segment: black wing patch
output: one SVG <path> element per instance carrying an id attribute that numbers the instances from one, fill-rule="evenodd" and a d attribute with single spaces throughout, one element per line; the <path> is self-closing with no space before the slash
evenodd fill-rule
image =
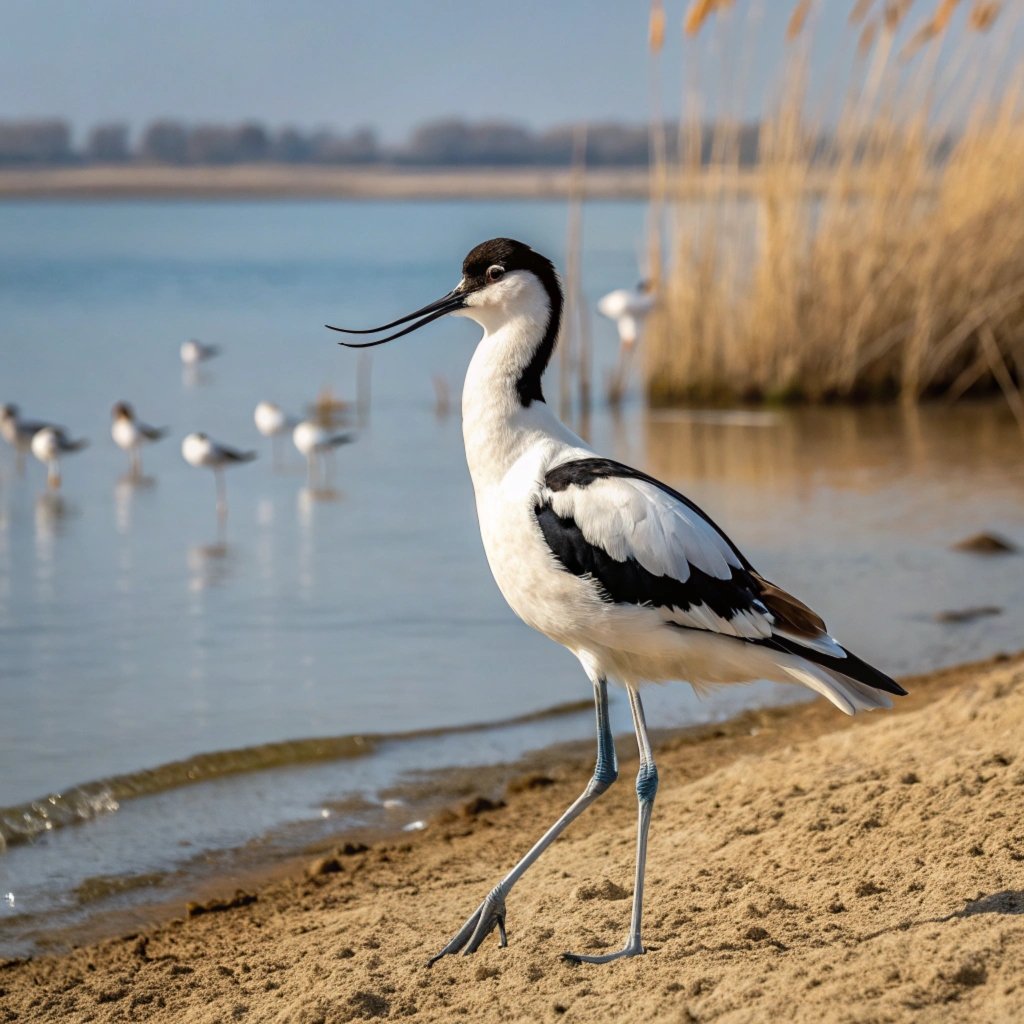
<path id="1" fill-rule="evenodd" d="M 765 609 L 758 602 L 752 584 L 745 570 L 734 568 L 730 580 L 718 579 L 691 565 L 689 578 L 684 582 L 668 576 L 655 576 L 632 558 L 618 562 L 601 548 L 588 542 L 574 519 L 561 517 L 547 504 L 536 507 L 536 518 L 549 548 L 566 570 L 580 577 L 591 576 L 599 583 L 610 602 L 688 610 L 701 603 L 726 621 L 738 612 L 747 611 L 764 615 Z"/>

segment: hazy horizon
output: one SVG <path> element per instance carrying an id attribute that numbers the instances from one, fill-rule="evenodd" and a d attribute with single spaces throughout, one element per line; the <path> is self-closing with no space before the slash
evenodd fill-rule
<path id="1" fill-rule="evenodd" d="M 376 129 L 385 143 L 401 140 L 419 123 L 443 117 L 513 120 L 535 130 L 582 121 L 643 122 L 651 113 L 650 65 L 647 44 L 648 4 L 627 5 L 610 0 L 569 0 L 556 6 L 535 0 L 494 7 L 451 0 L 422 5 L 349 0 L 340 6 L 320 0 L 202 3 L 197 0 L 95 0 L 90 4 L 69 4 L 48 0 L 0 0 L 6 29 L 0 41 L 0 119 L 60 117 L 73 123 L 76 139 L 98 122 L 123 121 L 134 131 L 163 116 L 193 123 L 257 120 L 271 126 L 329 127 L 347 131 L 364 124 Z M 662 59 L 665 116 L 678 117 L 683 80 L 700 79 L 705 110 L 756 119 L 775 90 L 777 68 L 790 56 L 784 36 L 791 5 L 739 0 L 737 11 L 684 44 L 681 27 L 688 3 L 667 2 L 666 44 Z M 809 73 L 824 106 L 842 93 L 838 70 L 850 67 L 859 29 L 848 26 L 849 2 L 819 3 Z M 906 37 L 931 11 L 915 3 L 901 33 Z M 963 10 L 951 34 L 963 33 Z M 982 44 L 995 47 L 999 41 L 994 32 Z"/>

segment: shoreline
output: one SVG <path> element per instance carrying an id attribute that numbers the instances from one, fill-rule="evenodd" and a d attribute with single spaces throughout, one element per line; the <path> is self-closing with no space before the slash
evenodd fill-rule
<path id="1" fill-rule="evenodd" d="M 565 200 L 579 189 L 586 200 L 649 200 L 652 175 L 647 168 L 589 168 L 579 181 L 570 167 L 468 168 L 335 167 L 273 164 L 243 165 L 187 167 L 144 165 L 20 169 L 0 168 L 0 202 L 17 200 L 74 199 L 180 199 L 185 200 L 318 199 L 419 200 L 508 199 Z M 716 198 L 726 194 L 754 196 L 762 186 L 762 174 L 755 168 L 708 168 L 672 177 L 670 198 Z M 823 172 L 796 178 L 793 185 L 810 196 L 821 194 L 830 185 L 827 175 Z"/>
<path id="2" fill-rule="evenodd" d="M 197 199 L 218 200 L 283 199 L 451 200 L 458 199 L 562 199 L 568 196 L 573 183 L 571 169 L 555 168 L 405 170 L 391 167 L 367 168 L 257 164 L 218 167 L 118 166 L 0 170 L 0 201 L 18 199 Z M 602 199 L 646 198 L 651 176 L 645 169 L 597 170 L 588 173 L 585 187 L 587 198 Z"/>
<path id="3" fill-rule="evenodd" d="M 590 742 L 548 748 L 488 774 L 465 771 L 466 799 L 436 814 L 422 833 L 329 844 L 257 876 L 227 876 L 195 896 L 201 912 L 169 919 L 169 906 L 143 927 L 60 954 L 0 964 L 0 1000 L 26 1020 L 341 1020 L 409 1015 L 425 1020 L 620 1019 L 629 1007 L 647 1006 L 651 1020 L 689 1019 L 764 1020 L 785 1011 L 801 1020 L 910 1019 L 912 1002 L 929 1007 L 931 1020 L 1013 1019 L 1024 1010 L 1024 984 L 1009 983 L 1024 954 L 1024 839 L 1024 763 L 1015 759 L 1024 712 L 1024 654 L 914 676 L 894 711 L 846 719 L 823 701 L 748 712 L 723 723 L 655 734 L 662 783 L 652 829 L 647 934 L 651 955 L 596 970 L 558 963 L 561 948 L 617 945 L 628 918 L 635 754 L 623 742 L 620 784 L 533 869 L 509 901 L 510 948 L 501 952 L 490 939 L 475 957 L 447 959 L 427 973 L 421 963 L 455 928 L 538 828 L 575 797 L 590 771 Z M 204 913 L 202 906 L 241 887 L 256 900 Z"/>

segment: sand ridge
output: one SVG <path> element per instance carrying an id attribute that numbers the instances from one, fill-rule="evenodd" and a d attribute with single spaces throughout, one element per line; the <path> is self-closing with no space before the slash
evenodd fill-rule
<path id="1" fill-rule="evenodd" d="M 416 839 L 338 850 L 302 875 L 268 884 L 252 902 L 155 926 L 148 931 L 0 969 L 0 1021 L 270 1021 L 327 1024 L 352 1020 L 491 1021 L 1006 1021 L 1024 1018 L 1024 657 L 950 671 L 908 683 L 913 692 L 897 712 L 845 719 L 824 703 L 743 716 L 741 726 L 663 742 L 656 751 L 662 778 L 651 832 L 645 936 L 648 955 L 599 967 L 561 963 L 557 954 L 619 948 L 628 923 L 633 866 L 635 757 L 623 759 L 620 781 L 529 872 L 508 900 L 509 949 L 499 950 L 493 936 L 475 956 L 444 959 L 430 970 L 424 965 L 539 832 L 580 791 L 590 767 L 577 757 L 555 763 L 548 774 L 521 779 L 502 805 L 486 799 L 442 815 Z"/>

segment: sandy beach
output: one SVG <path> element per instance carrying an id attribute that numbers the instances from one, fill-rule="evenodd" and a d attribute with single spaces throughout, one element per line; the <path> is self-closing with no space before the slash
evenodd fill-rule
<path id="1" fill-rule="evenodd" d="M 576 795 L 590 770 L 579 747 L 540 756 L 499 793 L 485 790 L 439 816 L 417 837 L 336 848 L 271 881 L 236 892 L 228 881 L 219 899 L 178 909 L 183 916 L 54 956 L 6 963 L 0 971 L 0 1021 L 285 1021 L 330 1024 L 349 1020 L 602 1021 L 1018 1021 L 1024 1018 L 1024 813 L 1024 655 L 905 680 L 912 693 L 894 712 L 846 719 L 824 702 L 746 714 L 730 723 L 661 738 L 657 750 L 662 779 L 650 844 L 645 956 L 601 967 L 564 964 L 558 954 L 618 948 L 627 927 L 633 856 L 633 757 L 624 756 L 620 781 L 526 876 L 508 901 L 509 948 L 490 938 L 478 954 L 424 965 L 535 835 Z"/>

